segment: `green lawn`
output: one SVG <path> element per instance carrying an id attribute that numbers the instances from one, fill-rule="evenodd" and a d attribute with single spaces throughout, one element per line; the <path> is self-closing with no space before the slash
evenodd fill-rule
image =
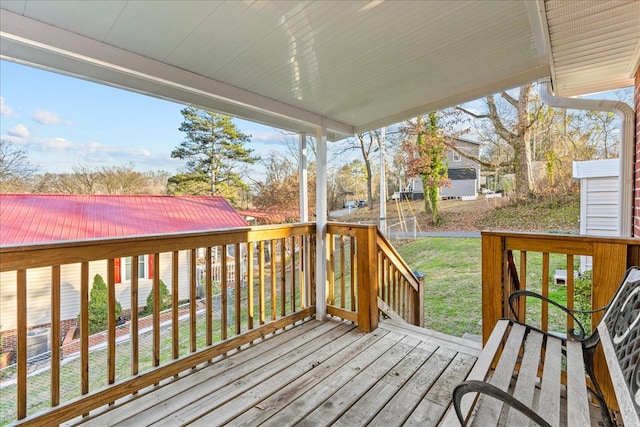
<path id="1" fill-rule="evenodd" d="M 481 335 L 481 240 L 477 238 L 423 238 L 397 247 L 398 251 L 412 269 L 425 274 L 425 294 L 424 307 L 426 328 L 461 337 L 465 333 Z M 555 286 L 552 281 L 555 269 L 566 269 L 566 256 L 550 254 L 550 297 L 562 304 L 566 304 L 566 290 L 564 286 Z M 527 288 L 538 291 L 541 285 L 542 255 L 538 253 L 528 253 L 527 258 Z M 566 332 L 564 317 L 559 313 L 550 310 L 550 325 L 553 330 Z M 540 304 L 528 303 L 527 320 L 536 322 L 540 317 Z M 515 254 L 516 265 L 519 265 L 519 254 Z M 575 257 L 575 270 L 580 258 Z"/>

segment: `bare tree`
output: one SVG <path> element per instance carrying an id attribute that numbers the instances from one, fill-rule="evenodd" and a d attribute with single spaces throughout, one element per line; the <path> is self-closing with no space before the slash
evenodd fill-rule
<path id="1" fill-rule="evenodd" d="M 32 176 L 37 170 L 37 166 L 31 163 L 28 159 L 27 153 L 22 149 L 17 147 L 10 141 L 6 139 L 0 139 L 0 184 L 7 184 L 11 181 L 18 181 L 25 180 Z"/>
<path id="2" fill-rule="evenodd" d="M 510 112 L 505 114 L 505 111 L 499 111 L 499 106 L 494 95 L 488 96 L 485 100 L 487 110 L 483 113 L 477 113 L 460 106 L 456 109 L 476 119 L 488 119 L 492 125 L 494 132 L 513 149 L 513 156 L 516 181 L 516 188 L 515 192 L 517 198 L 525 198 L 536 191 L 532 167 L 532 153 L 530 141 L 531 128 L 537 119 L 539 111 L 530 111 L 530 103 L 532 84 L 519 87 L 519 98 L 515 98 L 507 92 L 501 92 L 499 99 L 506 101 L 502 105 L 512 108 Z"/>

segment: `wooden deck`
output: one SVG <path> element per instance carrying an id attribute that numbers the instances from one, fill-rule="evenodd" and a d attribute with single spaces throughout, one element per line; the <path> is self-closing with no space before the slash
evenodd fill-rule
<path id="1" fill-rule="evenodd" d="M 232 425 L 236 426 L 275 425 L 385 425 L 437 425 L 449 407 L 453 386 L 465 377 L 475 362 L 480 344 L 413 327 L 385 321 L 372 333 L 361 333 L 351 323 L 332 320 L 321 322 L 310 320 L 184 374 L 179 377 L 108 408 L 96 411 L 86 418 L 65 425 L 101 426 L 180 425 Z"/>

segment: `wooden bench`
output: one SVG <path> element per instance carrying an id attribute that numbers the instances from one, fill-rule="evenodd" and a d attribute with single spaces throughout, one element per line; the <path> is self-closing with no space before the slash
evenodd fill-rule
<path id="1" fill-rule="evenodd" d="M 568 314 L 580 330 L 569 330 L 569 338 L 545 332 L 516 320 L 501 319 L 496 325 L 474 367 L 465 381 L 456 387 L 453 394 L 454 406 L 458 421 L 463 425 L 491 426 L 496 425 L 516 426 L 529 425 L 530 420 L 542 426 L 556 426 L 563 425 L 584 427 L 591 425 L 589 409 L 589 392 L 593 394 L 600 407 L 604 425 L 614 426 L 613 415 L 606 405 L 600 388 L 593 373 L 593 356 L 597 346 L 602 345 L 620 410 L 620 415 L 625 426 L 640 426 L 640 267 L 629 269 L 610 304 L 602 310 L 607 310 L 594 333 L 585 337 L 584 329 L 574 315 L 578 311 L 570 310 L 529 291 L 516 291 L 509 300 L 514 317 L 516 312 L 514 306 L 521 297 L 532 297 L 545 300 Z"/>

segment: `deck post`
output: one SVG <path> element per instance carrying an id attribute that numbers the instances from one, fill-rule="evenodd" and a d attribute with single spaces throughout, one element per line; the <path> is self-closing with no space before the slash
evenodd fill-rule
<path id="1" fill-rule="evenodd" d="M 316 157 L 317 166 L 316 183 L 316 266 L 315 270 L 316 278 L 316 319 L 323 321 L 326 315 L 327 272 L 327 129 L 324 120 L 322 120 L 322 125 L 317 128 L 316 137 L 316 148 L 317 152 Z"/>
<path id="2" fill-rule="evenodd" d="M 361 331 L 370 332 L 378 328 L 378 307 L 377 300 L 378 292 L 377 243 L 377 229 L 374 225 L 357 230 L 357 294 L 358 326 Z"/>
<path id="3" fill-rule="evenodd" d="M 498 319 L 503 318 L 504 270 L 505 261 L 504 241 L 503 236 L 485 235 L 483 232 L 481 246 L 482 244 L 482 333 L 483 345 L 486 343 Z"/>

